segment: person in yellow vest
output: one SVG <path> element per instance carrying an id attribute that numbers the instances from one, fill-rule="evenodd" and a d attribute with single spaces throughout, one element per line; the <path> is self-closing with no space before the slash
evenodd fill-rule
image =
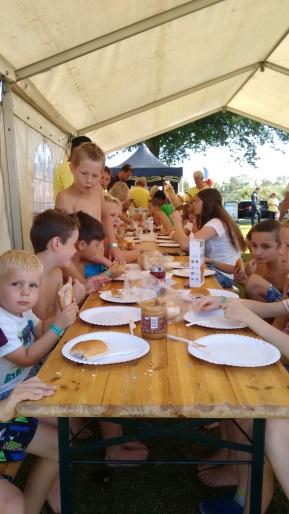
<path id="1" fill-rule="evenodd" d="M 198 170 L 193 173 L 194 180 L 195 182 L 195 186 L 190 188 L 187 192 L 186 190 L 185 200 L 186 202 L 190 202 L 192 198 L 198 194 L 198 192 L 204 189 L 208 188 L 208 185 L 204 178 L 203 172 Z"/>
<path id="2" fill-rule="evenodd" d="M 74 149 L 84 143 L 91 142 L 90 138 L 86 136 L 78 136 L 73 139 L 71 143 L 71 148 L 70 155 L 67 160 L 66 160 L 59 166 L 55 169 L 54 176 L 54 200 L 59 192 L 69 187 L 73 184 L 74 180 L 73 176 L 70 169 L 70 163 L 71 159 Z"/>

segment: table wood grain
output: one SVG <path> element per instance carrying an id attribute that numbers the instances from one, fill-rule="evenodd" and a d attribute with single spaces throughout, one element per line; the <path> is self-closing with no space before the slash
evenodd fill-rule
<path id="1" fill-rule="evenodd" d="M 64 358 L 61 353 L 62 346 L 71 339 L 82 334 L 104 330 L 103 327 L 89 325 L 79 319 L 70 327 L 47 359 L 38 376 L 45 382 L 55 385 L 57 389 L 54 396 L 33 402 L 23 402 L 17 407 L 20 415 L 35 416 L 77 417 L 82 416 L 107 417 L 172 418 L 184 417 L 193 418 L 230 418 L 235 417 L 248 418 L 289 417 L 289 375 L 281 363 L 261 368 L 242 368 L 214 365 L 190 356 L 185 343 L 175 342 L 166 338 L 150 341 L 150 352 L 142 358 L 127 363 L 97 366 L 76 364 Z M 183 321 L 178 323 L 168 325 L 168 333 L 193 340 L 219 331 L 195 326 L 187 327 Z M 104 305 L 113 305 L 100 299 L 96 293 L 89 296 L 82 309 Z M 208 277 L 204 286 L 214 288 L 219 287 L 214 277 Z M 249 329 L 224 332 L 254 335 Z M 109 328 L 115 332 L 128 332 L 127 326 Z M 182 287 L 186 280 L 179 277 L 177 287 Z M 134 334 L 141 336 L 139 322 Z"/>

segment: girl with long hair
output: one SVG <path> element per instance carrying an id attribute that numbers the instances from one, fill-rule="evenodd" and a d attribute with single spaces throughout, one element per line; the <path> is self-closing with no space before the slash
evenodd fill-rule
<path id="1" fill-rule="evenodd" d="M 222 197 L 218 190 L 214 189 L 205 189 L 200 191 L 192 200 L 192 205 L 196 219 L 196 225 L 197 229 L 192 233 L 195 239 L 200 239 L 205 240 L 205 252 L 206 262 L 209 266 L 216 270 L 216 278 L 223 287 L 232 287 L 233 283 L 233 276 L 235 263 L 240 258 L 241 252 L 245 249 L 246 245 L 240 230 L 223 207 L 222 202 Z M 191 236 L 186 235 L 184 230 L 180 213 L 176 211 L 170 216 L 175 226 L 175 236 L 177 241 L 184 251 L 189 251 L 189 241 Z"/>

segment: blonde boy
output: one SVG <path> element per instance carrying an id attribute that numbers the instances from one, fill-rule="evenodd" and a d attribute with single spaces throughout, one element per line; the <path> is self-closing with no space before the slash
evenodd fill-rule
<path id="1" fill-rule="evenodd" d="M 42 265 L 37 257 L 24 251 L 11 250 L 0 255 L 0 399 L 4 400 L 22 382 L 27 378 L 33 364 L 37 363 L 52 349 L 67 326 L 74 322 L 77 311 L 75 301 L 58 314 L 55 319 L 55 323 L 50 326 L 48 331 L 43 334 L 43 323 L 37 319 L 32 310 L 38 299 L 42 270 Z M 14 486 L 0 480 L 0 512 L 4 514 L 11 512 L 16 513 L 29 512 L 29 514 L 38 514 L 49 492 L 53 486 L 58 476 L 58 466 L 57 433 L 55 427 L 45 423 L 39 423 L 35 418 L 26 418 L 20 417 L 5 423 L 0 423 L 1 438 L 0 443 L 0 462 L 24 460 L 26 451 L 40 457 L 31 473 L 24 493 L 25 499 L 25 508 L 23 498 Z M 13 439 L 13 449 L 7 443 Z"/>
<path id="2" fill-rule="evenodd" d="M 32 312 L 38 298 L 41 281 L 42 267 L 41 263 L 37 257 L 24 251 L 11 250 L 2 254 L 0 258 L 0 399 L 4 399 L 11 390 L 20 382 L 26 379 L 29 374 L 32 365 L 38 363 L 54 346 L 66 328 L 76 320 L 77 306 L 75 302 L 58 312 L 55 318 L 55 323 L 50 326 L 48 331 L 44 333 L 43 324 Z"/>
<path id="3" fill-rule="evenodd" d="M 70 166 L 74 181 L 72 185 L 58 194 L 56 198 L 55 207 L 59 208 L 71 213 L 82 211 L 94 217 L 103 224 L 105 233 L 109 243 L 112 256 L 119 262 L 124 262 L 117 244 L 110 218 L 107 213 L 100 182 L 105 162 L 105 156 L 102 150 L 98 146 L 93 143 L 84 143 L 74 150 L 71 160 Z"/>

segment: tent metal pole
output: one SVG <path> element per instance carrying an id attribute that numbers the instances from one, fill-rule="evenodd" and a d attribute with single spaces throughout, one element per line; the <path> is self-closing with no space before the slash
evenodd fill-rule
<path id="1" fill-rule="evenodd" d="M 271 70 L 275 71 L 275 72 L 283 74 L 289 76 L 289 69 L 286 68 L 282 66 L 280 66 L 270 62 L 264 62 L 264 67 Z"/>
<path id="2" fill-rule="evenodd" d="M 289 132 L 289 131 L 288 127 L 285 127 L 276 123 L 272 123 L 271 121 L 265 119 L 258 116 L 251 115 L 251 114 L 241 110 L 233 108 L 229 105 L 227 106 L 226 107 L 226 111 L 234 113 L 240 116 L 242 116 L 267 125 L 271 127 L 273 127 L 279 130 L 281 130 L 285 132 Z"/>
<path id="3" fill-rule="evenodd" d="M 12 93 L 11 84 L 7 81 L 3 81 L 3 111 L 4 137 L 6 156 L 6 166 L 3 171 L 3 179 L 5 194 L 6 207 L 8 215 L 8 219 L 11 241 L 13 248 L 19 249 L 23 249 L 23 238 L 21 217 L 19 188 L 17 167 L 16 150 L 14 125 L 13 112 Z"/>

